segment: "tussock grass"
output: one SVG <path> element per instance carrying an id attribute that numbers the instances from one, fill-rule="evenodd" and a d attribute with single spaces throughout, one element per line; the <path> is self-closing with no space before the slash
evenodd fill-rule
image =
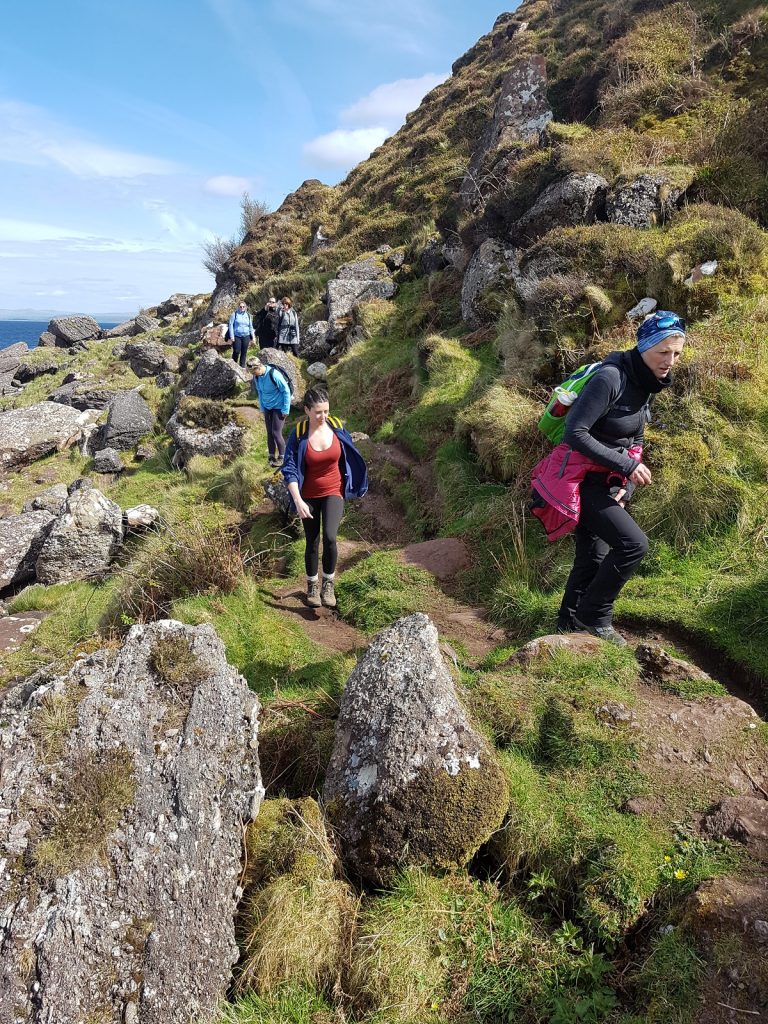
<path id="1" fill-rule="evenodd" d="M 231 593 L 240 585 L 244 576 L 245 565 L 238 535 L 226 527 L 211 527 L 201 520 L 190 521 L 157 534 L 145 542 L 133 560 L 123 568 L 108 618 L 115 623 L 127 620 L 145 622 L 167 617 L 173 600 L 208 593 Z"/>
<path id="2" fill-rule="evenodd" d="M 252 988 L 263 995 L 286 984 L 314 988 L 318 990 L 338 988 L 347 963 L 357 899 L 347 883 L 334 878 L 339 863 L 328 837 L 319 807 L 313 800 L 303 799 L 293 804 L 288 800 L 265 801 L 256 821 L 248 828 L 246 839 L 246 890 L 238 921 L 242 954 L 238 969 L 238 988 Z"/>
<path id="3" fill-rule="evenodd" d="M 264 997 L 250 991 L 222 1010 L 222 1015 L 217 1019 L 216 1024 L 344 1024 L 345 1018 L 334 1012 L 324 998 L 309 989 L 286 986 Z"/>
<path id="4" fill-rule="evenodd" d="M 456 428 L 457 434 L 468 438 L 477 453 L 480 464 L 494 479 L 506 482 L 514 480 L 521 474 L 528 476 L 542 449 L 536 425 L 541 413 L 540 405 L 522 395 L 505 381 L 497 381 L 474 403 L 459 413 Z"/>
<path id="5" fill-rule="evenodd" d="M 177 418 L 182 425 L 192 428 L 204 429 L 214 431 L 222 429 L 226 426 L 237 422 L 235 410 L 222 402 L 191 396 L 184 396 L 179 403 L 177 409 Z"/>

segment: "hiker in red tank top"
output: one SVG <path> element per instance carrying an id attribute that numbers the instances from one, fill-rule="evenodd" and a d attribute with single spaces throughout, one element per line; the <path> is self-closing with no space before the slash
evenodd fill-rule
<path id="1" fill-rule="evenodd" d="M 310 439 L 307 445 L 305 459 L 305 475 L 301 493 L 303 499 L 320 499 L 332 496 L 338 496 L 343 497 L 343 486 L 340 465 L 342 451 L 339 439 L 334 435 L 330 448 L 320 451 L 315 450 Z"/>

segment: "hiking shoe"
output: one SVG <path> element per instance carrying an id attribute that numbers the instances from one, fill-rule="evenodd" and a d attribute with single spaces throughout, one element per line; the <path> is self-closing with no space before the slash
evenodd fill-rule
<path id="1" fill-rule="evenodd" d="M 579 631 L 573 621 L 570 611 L 567 615 L 558 615 L 556 623 L 555 632 L 559 634 L 565 634 Z"/>
<path id="2" fill-rule="evenodd" d="M 308 606 L 318 608 L 321 606 L 320 582 L 317 580 L 308 580 L 307 585 L 307 602 Z"/>
<path id="3" fill-rule="evenodd" d="M 584 624 L 573 614 L 572 618 L 577 631 L 581 631 L 586 632 L 616 646 L 622 647 L 627 646 L 627 642 L 623 636 L 614 629 L 612 625 L 602 626 L 595 626 Z"/>
<path id="4" fill-rule="evenodd" d="M 324 578 L 322 584 L 321 596 L 323 605 L 331 608 L 336 607 L 337 602 L 336 600 L 334 586 L 334 581 L 330 579 Z"/>

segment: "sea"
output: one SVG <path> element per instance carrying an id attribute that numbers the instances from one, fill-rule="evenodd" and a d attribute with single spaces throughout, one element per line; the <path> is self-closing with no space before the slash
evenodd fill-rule
<path id="1" fill-rule="evenodd" d="M 49 321 L 21 320 L 0 320 L 0 350 L 18 342 L 25 342 L 30 349 L 37 347 L 40 334 L 47 329 Z M 100 324 L 104 330 L 117 325 L 117 321 L 109 321 Z"/>

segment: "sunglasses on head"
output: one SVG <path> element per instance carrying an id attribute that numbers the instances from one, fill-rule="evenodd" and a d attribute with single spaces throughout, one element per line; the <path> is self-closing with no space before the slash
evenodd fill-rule
<path id="1" fill-rule="evenodd" d="M 672 328 L 676 328 L 685 333 L 685 321 L 680 317 L 676 315 L 670 315 L 656 319 L 653 325 L 655 329 L 667 330 Z"/>

